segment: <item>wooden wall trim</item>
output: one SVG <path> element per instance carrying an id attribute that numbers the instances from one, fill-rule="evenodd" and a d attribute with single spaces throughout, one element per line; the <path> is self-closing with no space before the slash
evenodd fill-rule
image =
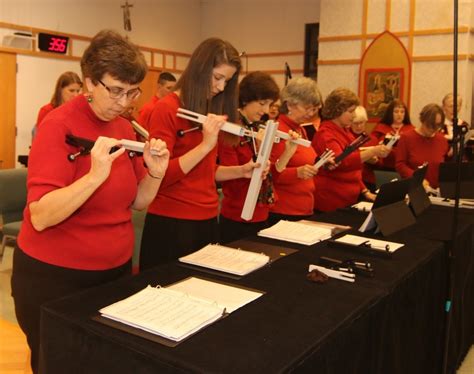
<path id="1" fill-rule="evenodd" d="M 348 41 L 360 40 L 364 38 L 362 34 L 351 34 L 353 35 L 329 36 L 320 36 L 318 40 L 320 42 Z M 413 30 L 412 35 L 415 36 L 431 36 L 436 35 L 451 34 L 454 32 L 453 28 L 441 28 L 438 29 Z M 472 33 L 474 34 L 474 29 L 470 31 L 470 28 L 466 26 L 459 26 L 459 34 Z M 391 33 L 399 37 L 405 37 L 410 35 L 410 31 L 394 31 Z M 380 33 L 369 33 L 365 35 L 369 39 L 375 38 Z"/>

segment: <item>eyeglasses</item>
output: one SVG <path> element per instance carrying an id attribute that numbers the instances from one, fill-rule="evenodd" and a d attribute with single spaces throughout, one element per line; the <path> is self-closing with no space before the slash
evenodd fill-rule
<path id="1" fill-rule="evenodd" d="M 126 91 L 125 92 L 122 88 L 116 87 L 110 87 L 105 84 L 100 80 L 97 81 L 109 92 L 109 97 L 114 100 L 118 100 L 122 98 L 122 97 L 126 95 L 127 99 L 130 100 L 134 100 L 138 98 L 141 94 L 142 92 L 140 88 L 139 87 Z"/>
<path id="2" fill-rule="evenodd" d="M 303 110 L 304 111 L 308 114 L 316 114 L 320 107 L 318 106 L 308 105 L 310 106 L 305 106 L 300 104 L 300 106 Z"/>

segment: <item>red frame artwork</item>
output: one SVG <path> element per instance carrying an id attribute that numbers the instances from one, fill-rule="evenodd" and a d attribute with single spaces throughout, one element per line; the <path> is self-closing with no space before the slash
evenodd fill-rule
<path id="1" fill-rule="evenodd" d="M 367 111 L 369 121 L 378 121 L 382 116 L 390 102 L 395 99 L 399 99 L 403 100 L 404 94 L 404 68 L 382 68 L 380 69 L 367 69 L 365 72 L 365 83 L 363 100 L 363 104 Z"/>

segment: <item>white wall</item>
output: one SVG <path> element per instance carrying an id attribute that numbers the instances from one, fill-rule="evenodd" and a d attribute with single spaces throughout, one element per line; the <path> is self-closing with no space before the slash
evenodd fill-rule
<path id="1" fill-rule="evenodd" d="M 304 51 L 305 33 L 305 24 L 319 22 L 319 8 L 320 0 L 201 0 L 201 35 L 203 39 L 208 37 L 217 36 L 229 41 L 240 51 L 250 53 L 288 51 Z M 248 58 L 248 70 L 283 70 L 286 61 L 292 69 L 304 69 L 304 56 L 287 56 L 282 57 Z M 282 87 L 284 86 L 284 75 L 275 75 L 278 84 Z M 244 68 L 246 63 L 244 56 L 243 60 Z"/>
<path id="2" fill-rule="evenodd" d="M 217 36 L 228 40 L 239 50 L 247 53 L 289 51 L 303 51 L 305 24 L 319 22 L 319 0 L 128 0 L 133 6 L 131 10 L 132 31 L 127 33 L 133 41 L 139 45 L 189 53 L 204 39 L 211 36 Z M 0 21 L 86 36 L 94 36 L 100 29 L 111 28 L 123 33 L 123 12 L 121 6 L 126 0 L 0 0 Z M 35 122 L 39 108 L 50 100 L 56 79 L 63 71 L 70 70 L 80 73 L 79 64 L 75 62 L 18 55 L 17 98 L 17 154 L 27 154 L 31 141 L 31 129 Z M 248 60 L 248 70 L 282 70 L 286 61 L 292 69 L 303 69 L 304 62 L 302 56 L 286 56 L 288 57 L 252 58 Z M 278 84 L 283 87 L 284 75 L 275 75 Z M 87 44 L 75 43 L 75 50 L 83 50 Z"/>
<path id="3" fill-rule="evenodd" d="M 410 114 L 413 122 L 418 124 L 418 115 L 424 105 L 431 102 L 440 103 L 445 94 L 453 91 L 453 63 L 449 61 L 414 61 L 412 65 L 411 96 Z M 320 17 L 320 36 L 336 36 L 362 34 L 362 20 L 363 2 L 348 0 L 321 0 Z M 453 0 L 415 0 L 415 30 L 440 29 L 453 27 Z M 318 65 L 318 79 L 321 90 L 325 96 L 333 89 L 341 85 L 358 93 L 359 79 L 359 64 L 341 64 L 337 65 Z M 415 36 L 413 42 L 413 56 L 432 56 L 449 55 L 453 53 L 453 34 L 444 35 Z M 352 59 L 361 59 L 361 41 L 349 41 L 321 42 L 319 48 L 319 58 L 323 60 Z M 473 78 L 473 63 L 462 59 L 458 64 L 458 92 L 464 99 L 460 117 L 471 120 L 471 105 Z M 391 0 L 390 32 L 409 31 L 409 20 L 410 2 L 406 0 Z M 385 9 L 387 2 L 380 0 L 368 0 L 367 33 L 379 33 L 385 31 Z M 469 26 L 474 23 L 473 0 L 459 0 L 459 26 Z M 458 45 L 458 54 L 473 54 L 474 37 L 469 33 L 459 34 Z M 407 48 L 409 39 L 402 36 L 401 41 Z M 371 45 L 369 39 L 366 46 Z"/>

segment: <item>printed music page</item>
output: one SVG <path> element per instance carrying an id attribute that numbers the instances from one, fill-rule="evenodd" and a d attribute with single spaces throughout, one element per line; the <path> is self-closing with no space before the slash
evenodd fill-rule
<path id="1" fill-rule="evenodd" d="M 123 323 L 161 336 L 176 341 L 180 341 L 198 330 L 222 317 L 225 310 L 214 303 L 193 298 L 185 294 L 164 288 L 157 288 L 149 286 L 141 291 L 127 298 L 102 309 L 99 311 L 103 316 Z"/>
<path id="2" fill-rule="evenodd" d="M 222 309 L 225 308 L 226 313 L 231 313 L 243 306 L 255 300 L 263 295 L 263 292 L 241 288 L 202 279 L 194 277 L 190 277 L 182 281 L 169 286 L 166 288 L 188 294 L 201 299 L 210 300 L 216 303 L 218 307 Z"/>
<path id="3" fill-rule="evenodd" d="M 303 223 L 281 220 L 278 223 L 269 228 L 259 231 L 258 235 L 270 238 L 292 242 L 305 245 L 311 245 L 323 240 L 329 239 L 332 235 L 332 229 L 327 227 L 318 227 L 315 225 L 310 225 Z"/>
<path id="4" fill-rule="evenodd" d="M 185 263 L 204 267 L 225 272 L 242 276 L 262 267 L 269 263 L 270 259 L 267 255 L 260 253 L 252 252 L 223 246 L 215 244 L 210 244 L 205 247 L 189 255 L 179 258 L 179 261 Z"/>

